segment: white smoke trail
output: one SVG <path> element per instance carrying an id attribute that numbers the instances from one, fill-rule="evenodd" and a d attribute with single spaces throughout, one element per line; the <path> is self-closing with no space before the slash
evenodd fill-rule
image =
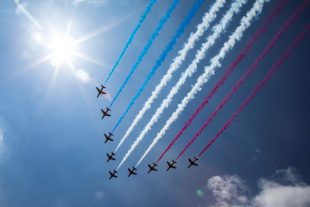
<path id="1" fill-rule="evenodd" d="M 246 2 L 246 0 L 236 0 L 231 6 L 224 16 L 222 18 L 219 23 L 212 28 L 213 33 L 207 37 L 206 42 L 203 43 L 200 49 L 196 52 L 195 58 L 182 75 L 176 84 L 170 91 L 168 95 L 157 109 L 155 113 L 151 119 L 139 135 L 135 143 L 137 142 L 137 145 L 151 129 L 154 124 L 158 121 L 161 115 L 167 107 L 168 107 L 179 90 L 185 83 L 187 79 L 193 75 L 197 70 L 198 65 L 201 60 L 205 57 L 207 50 L 215 44 L 216 40 L 220 37 L 221 33 L 225 31 L 226 28 L 231 21 L 234 14 L 239 12 L 242 7 Z"/>
<path id="2" fill-rule="evenodd" d="M 204 33 L 209 26 L 212 21 L 216 18 L 216 14 L 219 10 L 224 5 L 226 0 L 218 0 L 212 6 L 208 12 L 204 16 L 201 23 L 197 27 L 195 33 L 192 33 L 183 47 L 178 53 L 179 55 L 175 57 L 167 72 L 163 77 L 160 82 L 156 87 L 152 94 L 144 104 L 143 108 L 141 109 L 136 117 L 128 129 L 116 148 L 115 150 L 116 152 L 119 148 L 128 137 L 134 128 L 137 124 L 143 117 L 146 111 L 151 108 L 152 104 L 157 97 L 160 92 L 166 85 L 172 77 L 172 74 L 179 69 L 180 65 L 182 64 L 186 57 L 188 53 L 195 45 L 195 44 Z"/>
<path id="3" fill-rule="evenodd" d="M 162 103 L 143 130 L 141 132 L 129 151 L 128 151 L 126 159 L 130 154 L 138 145 L 142 141 L 145 136 L 151 129 L 153 125 L 157 122 L 164 110 L 164 109 L 168 107 L 173 98 L 181 87 L 186 81 L 187 78 L 192 76 L 196 71 L 199 63 L 205 56 L 206 51 L 215 44 L 216 39 L 220 37 L 220 35 L 226 28 L 228 24 L 232 19 L 234 13 L 238 13 L 243 4 L 245 4 L 247 0 L 237 0 L 233 3 L 232 3 L 230 8 L 223 17 L 217 25 L 212 28 L 213 33 L 207 37 L 206 42 L 202 44 L 201 48 L 196 52 L 195 58 L 189 66 L 185 71 L 175 86 L 171 90 L 167 97 Z"/>
<path id="4" fill-rule="evenodd" d="M 233 48 L 237 41 L 241 40 L 244 32 L 251 24 L 251 23 L 256 16 L 260 14 L 263 8 L 264 3 L 268 2 L 270 0 L 256 0 L 253 6 L 248 12 L 241 20 L 240 24 L 229 38 L 227 42 L 225 42 L 219 53 L 213 57 L 210 61 L 210 65 L 206 66 L 204 69 L 204 73 L 199 77 L 189 93 L 185 96 L 180 104 L 178 104 L 178 108 L 174 111 L 172 115 L 165 124 L 164 126 L 156 136 L 151 144 L 142 156 L 136 165 L 137 167 L 150 151 L 165 134 L 171 125 L 179 116 L 188 104 L 190 100 L 194 99 L 196 94 L 202 89 L 202 87 L 209 79 L 215 72 L 216 68 L 220 67 L 221 65 L 220 61 L 223 60 L 227 53 Z"/>

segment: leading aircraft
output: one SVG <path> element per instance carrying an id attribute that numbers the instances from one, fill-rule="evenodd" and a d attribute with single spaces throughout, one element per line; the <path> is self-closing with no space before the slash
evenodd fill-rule
<path id="1" fill-rule="evenodd" d="M 107 94 L 106 93 L 106 92 L 102 90 L 105 88 L 107 88 L 101 84 L 101 88 L 100 90 L 97 86 L 96 88 L 98 93 L 97 98 L 101 95 Z"/>
<path id="2" fill-rule="evenodd" d="M 200 166 L 195 162 L 198 162 L 200 160 L 196 157 L 195 156 L 193 161 L 191 158 L 188 159 L 190 164 L 189 164 L 188 168 L 190 168 L 192 166 Z"/>
<path id="3" fill-rule="evenodd" d="M 129 173 L 128 177 L 130 177 L 132 175 L 136 175 L 138 174 L 134 171 L 138 170 L 134 167 L 133 166 L 132 171 L 129 167 L 128 169 Z"/>
<path id="4" fill-rule="evenodd" d="M 148 174 L 152 171 L 158 171 L 156 168 L 157 164 L 153 162 L 153 166 L 150 164 L 148 164 L 149 169 Z"/>
<path id="5" fill-rule="evenodd" d="M 105 143 L 107 143 L 109 141 L 113 141 L 112 137 L 113 135 L 110 131 L 109 134 L 110 135 L 104 134 L 105 138 Z"/>
<path id="6" fill-rule="evenodd" d="M 174 166 L 177 162 L 173 160 L 172 160 L 171 164 L 168 160 L 167 163 L 168 165 L 167 172 L 170 168 L 175 169 L 176 169 L 176 166 Z"/>
<path id="7" fill-rule="evenodd" d="M 110 181 L 113 177 L 116 178 L 118 177 L 117 173 L 118 173 L 115 169 L 113 172 L 109 171 L 110 176 L 109 179 Z"/>
<path id="8" fill-rule="evenodd" d="M 102 119 L 107 116 L 110 117 L 111 115 L 110 116 L 109 111 L 111 111 L 111 109 L 107 107 L 106 106 L 106 110 L 101 109 L 102 114 L 102 118 L 100 119 Z"/>
<path id="9" fill-rule="evenodd" d="M 117 155 L 113 152 L 111 152 L 111 154 L 106 153 L 107 157 L 108 157 L 107 162 L 109 162 L 111 160 L 115 160 L 114 156 Z"/>

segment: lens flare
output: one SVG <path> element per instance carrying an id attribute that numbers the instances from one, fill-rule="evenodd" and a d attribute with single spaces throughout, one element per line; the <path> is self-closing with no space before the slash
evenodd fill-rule
<path id="1" fill-rule="evenodd" d="M 199 188 L 196 192 L 197 196 L 201 198 L 204 197 L 204 192 L 200 189 Z"/>
<path id="2" fill-rule="evenodd" d="M 91 79 L 89 75 L 85 70 L 81 69 L 77 69 L 76 71 L 75 69 L 75 73 L 76 77 L 84 83 L 89 83 Z"/>

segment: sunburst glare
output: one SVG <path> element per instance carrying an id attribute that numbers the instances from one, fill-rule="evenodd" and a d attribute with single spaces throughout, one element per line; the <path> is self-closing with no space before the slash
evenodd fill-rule
<path id="1" fill-rule="evenodd" d="M 70 36 L 70 33 L 71 23 L 69 23 L 67 28 L 65 32 L 60 32 L 53 29 L 47 34 L 49 35 L 44 35 L 41 33 L 34 33 L 33 35 L 33 39 L 38 43 L 46 47 L 47 51 L 47 53 L 44 57 L 37 61 L 36 60 L 36 65 L 47 61 L 53 66 L 56 68 L 59 68 L 64 65 L 68 65 L 69 63 L 75 61 L 73 60 L 79 56 L 77 55 L 81 53 L 76 50 L 78 49 L 78 45 L 77 41 L 73 39 L 74 38 Z"/>
<path id="2" fill-rule="evenodd" d="M 51 57 L 50 58 L 50 63 L 54 66 L 60 66 L 65 63 L 67 63 L 73 61 L 76 45 L 74 44 L 74 40 L 66 34 L 64 35 L 63 35 L 59 33 L 55 35 L 54 35 L 50 41 L 51 42 L 47 43 L 49 48 Z"/>

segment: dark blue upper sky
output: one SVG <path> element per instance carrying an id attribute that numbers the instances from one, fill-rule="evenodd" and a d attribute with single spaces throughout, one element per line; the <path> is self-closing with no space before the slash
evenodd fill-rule
<path id="1" fill-rule="evenodd" d="M 223 61 L 222 65 L 198 94 L 167 133 L 138 168 L 139 176 L 127 178 L 127 168 L 135 164 L 182 99 L 187 94 L 209 60 L 217 53 L 254 1 L 250 0 L 234 18 L 226 31 L 208 52 L 205 59 L 199 64 L 198 72 L 187 81 L 159 121 L 119 171 L 119 179 L 109 181 L 107 171 L 115 168 L 118 163 L 106 164 L 106 152 L 113 151 L 134 118 L 168 68 L 172 60 L 211 5 L 211 1 L 205 1 L 175 46 L 115 133 L 113 143 L 104 144 L 103 134 L 111 130 L 130 100 L 136 93 L 150 70 L 192 5 L 194 1 L 182 0 L 158 36 L 125 89 L 113 106 L 111 118 L 101 120 L 100 108 L 109 105 L 110 99 L 96 99 L 95 86 L 104 81 L 148 3 L 148 0 L 83 0 L 45 0 L 20 1 L 20 3 L 44 29 L 39 29 L 24 12 L 18 9 L 13 0 L 0 2 L 0 188 L 0 207 L 34 207 L 137 206 L 208 206 L 213 201 L 205 188 L 208 179 L 216 175 L 235 174 L 246 180 L 254 195 L 258 180 L 262 177 L 267 177 L 280 169 L 295 168 L 306 183 L 310 183 L 309 150 L 310 97 L 308 92 L 310 85 L 309 58 L 310 40 L 309 33 L 266 86 L 212 147 L 199 161 L 200 167 L 187 170 L 187 157 L 196 155 L 207 142 L 223 125 L 255 85 L 265 74 L 294 38 L 310 21 L 309 6 L 304 10 L 301 15 L 283 36 L 259 66 L 257 70 L 225 107 L 180 160 L 176 172 L 165 171 L 166 161 L 174 158 L 183 148 L 192 134 L 196 132 L 228 91 L 257 56 L 302 0 L 291 0 L 277 19 L 269 26 L 267 31 L 194 122 L 159 165 L 159 173 L 147 174 L 147 163 L 155 161 L 205 96 L 262 23 L 263 19 L 273 10 L 278 1 L 273 0 L 265 4 L 263 11 Z M 172 1 L 158 0 L 137 34 L 117 69 L 107 85 L 107 90 L 113 97 L 126 77 L 129 70 Z M 50 61 L 34 64 L 50 52 L 43 44 L 51 29 L 64 33 L 69 23 L 73 22 L 69 34 L 76 39 L 99 32 L 77 46 L 79 51 L 95 61 L 73 58 L 75 72 L 66 64 L 60 65 L 57 73 Z M 178 72 L 174 76 L 134 131 L 117 153 L 117 158 L 121 159 L 181 74 L 194 57 L 196 51 L 211 32 L 208 30 L 190 53 Z M 228 0 L 213 24 L 218 22 L 230 5 Z"/>

